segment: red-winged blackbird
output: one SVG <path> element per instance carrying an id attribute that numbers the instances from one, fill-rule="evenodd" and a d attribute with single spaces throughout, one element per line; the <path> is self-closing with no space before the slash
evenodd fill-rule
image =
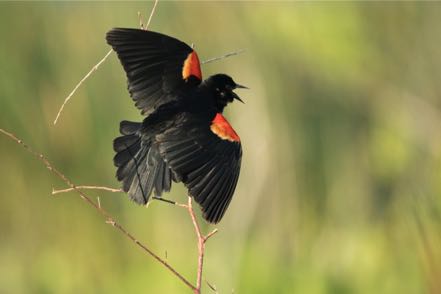
<path id="1" fill-rule="evenodd" d="M 124 121 L 120 122 L 120 132 L 123 136 L 117 137 L 113 143 L 115 152 L 114 163 L 117 167 L 116 176 L 131 199 L 139 204 L 146 204 L 152 192 L 157 196 L 170 189 L 172 181 L 185 183 L 189 193 L 202 208 L 204 218 L 209 222 L 216 223 L 221 220 L 231 200 L 239 177 L 242 152 L 240 138 L 222 114 L 224 107 L 235 99 L 243 101 L 232 91 L 237 88 L 247 88 L 235 83 L 232 78 L 224 74 L 216 74 L 203 81 L 198 56 L 190 46 L 174 38 L 155 32 L 145 30 L 116 28 L 107 33 L 106 40 L 117 53 L 127 75 L 129 92 L 136 105 L 146 117 L 142 123 Z"/>

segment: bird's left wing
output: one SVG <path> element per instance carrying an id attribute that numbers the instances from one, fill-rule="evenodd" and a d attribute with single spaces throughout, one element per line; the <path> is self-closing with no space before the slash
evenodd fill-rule
<path id="1" fill-rule="evenodd" d="M 118 28 L 114 28 L 107 33 L 106 38 L 107 41 L 117 53 L 126 73 L 128 81 L 128 89 L 132 98 L 135 102 L 136 107 L 140 109 L 142 114 L 147 115 L 163 104 L 175 100 L 185 98 L 185 95 L 180 95 L 182 91 L 191 87 L 195 87 L 202 81 L 202 76 L 199 59 L 195 51 L 188 45 L 174 38 L 155 32 L 137 29 Z"/>
<path id="2" fill-rule="evenodd" d="M 242 151 L 239 137 L 221 114 L 217 114 L 211 122 L 190 118 L 183 118 L 177 124 L 156 138 L 159 143 L 159 149 L 162 156 L 172 169 L 176 179 L 182 181 L 188 189 L 189 193 L 202 208 L 204 218 L 211 223 L 216 223 L 221 220 L 230 202 L 237 183 L 240 171 Z"/>

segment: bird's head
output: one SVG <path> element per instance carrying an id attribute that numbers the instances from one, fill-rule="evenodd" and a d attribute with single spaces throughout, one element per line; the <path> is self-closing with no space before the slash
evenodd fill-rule
<path id="1" fill-rule="evenodd" d="M 249 89 L 246 87 L 235 83 L 231 77 L 227 75 L 223 74 L 217 74 L 208 78 L 206 82 L 209 87 L 214 90 L 214 94 L 216 106 L 219 112 L 222 112 L 224 107 L 229 103 L 234 101 L 234 99 L 238 100 L 243 103 L 245 103 L 241 99 L 233 90 L 240 88 Z"/>

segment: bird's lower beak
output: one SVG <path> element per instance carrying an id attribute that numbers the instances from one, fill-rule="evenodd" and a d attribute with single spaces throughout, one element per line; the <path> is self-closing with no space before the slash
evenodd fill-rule
<path id="1" fill-rule="evenodd" d="M 239 101 L 245 104 L 244 102 L 236 93 L 232 92 L 234 98 Z"/>

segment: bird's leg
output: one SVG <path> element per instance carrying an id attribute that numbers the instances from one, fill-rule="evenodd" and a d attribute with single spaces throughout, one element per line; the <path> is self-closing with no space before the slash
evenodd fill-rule
<path id="1" fill-rule="evenodd" d="M 187 205 L 186 204 L 182 204 L 175 201 L 160 197 L 156 196 L 152 196 L 152 199 L 157 200 L 170 204 L 175 205 L 181 207 L 187 208 Z"/>

